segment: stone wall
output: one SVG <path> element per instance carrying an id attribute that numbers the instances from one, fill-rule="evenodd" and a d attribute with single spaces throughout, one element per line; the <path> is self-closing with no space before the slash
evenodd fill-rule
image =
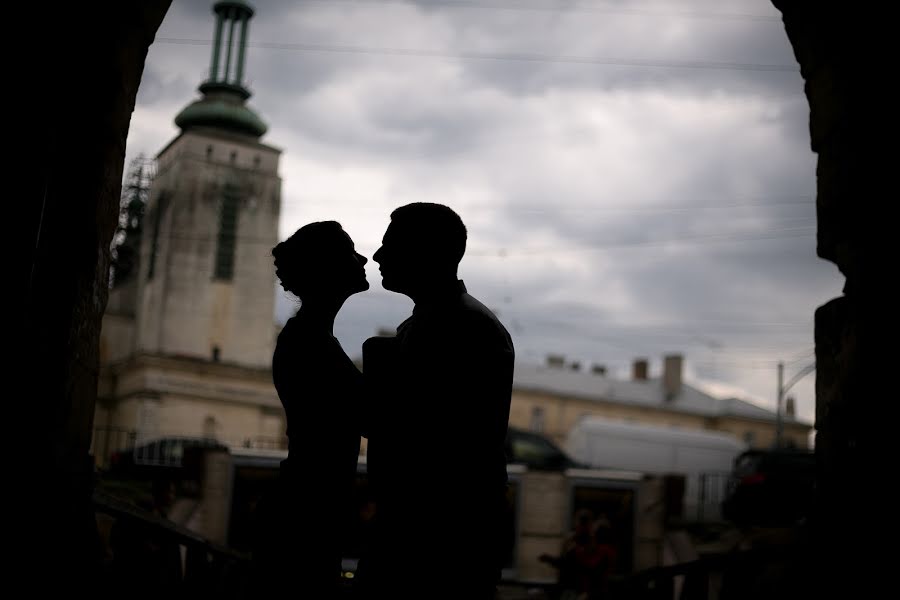
<path id="1" fill-rule="evenodd" d="M 811 148 L 818 156 L 817 172 L 818 256 L 835 264 L 846 279 L 843 295 L 818 308 L 815 315 L 816 367 L 816 449 L 819 467 L 817 510 L 814 525 L 817 578 L 822 596 L 835 597 L 848 593 L 861 597 L 860 588 L 870 586 L 876 590 L 888 571 L 875 548 L 893 541 L 892 532 L 883 525 L 891 516 L 878 491 L 892 472 L 883 469 L 889 423 L 883 405 L 897 395 L 885 385 L 891 374 L 892 316 L 897 311 L 887 290 L 887 278 L 897 269 L 886 265 L 894 222 L 886 217 L 892 152 L 885 150 L 889 95 L 883 89 L 884 76 L 891 71 L 882 65 L 887 55 L 878 48 L 881 24 L 889 22 L 885 6 L 875 5 L 864 8 L 853 3 L 772 0 L 782 13 L 786 31 L 803 74 L 810 111 Z"/>
<path id="2" fill-rule="evenodd" d="M 22 27 L 33 33 L 24 76 L 8 82 L 27 112 L 16 119 L 28 124 L 27 143 L 34 145 L 17 151 L 39 173 L 28 182 L 24 228 L 28 240 L 22 261 L 28 270 L 23 343 L 16 352 L 26 359 L 19 373 L 28 384 L 31 415 L 16 425 L 39 423 L 46 439 L 33 443 L 27 460 L 39 474 L 37 486 L 27 490 L 28 510 L 34 510 L 37 527 L 28 529 L 28 540 L 15 552 L 43 572 L 28 582 L 31 592 L 42 596 L 33 586 L 45 582 L 86 590 L 98 564 L 96 523 L 91 505 L 92 465 L 89 454 L 97 381 L 100 327 L 107 300 L 109 248 L 117 221 L 127 134 L 147 51 L 171 1 L 157 0 L 138 3 L 72 3 L 28 6 Z"/>

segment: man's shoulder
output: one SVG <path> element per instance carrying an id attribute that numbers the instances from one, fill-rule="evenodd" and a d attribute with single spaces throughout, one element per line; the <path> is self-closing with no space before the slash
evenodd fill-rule
<path id="1" fill-rule="evenodd" d="M 493 325 L 503 327 L 495 313 L 476 298 L 466 292 L 462 296 L 459 309 L 463 317 L 476 324 Z"/>
<path id="2" fill-rule="evenodd" d="M 495 313 L 474 297 L 467 293 L 463 295 L 460 307 L 461 325 L 470 333 L 476 333 L 486 341 L 493 340 L 506 346 L 512 347 L 511 337 L 508 332 Z"/>
<path id="3" fill-rule="evenodd" d="M 364 354 L 371 352 L 377 352 L 394 346 L 397 342 L 397 338 L 393 336 L 374 336 L 367 339 L 363 342 L 362 347 Z"/>

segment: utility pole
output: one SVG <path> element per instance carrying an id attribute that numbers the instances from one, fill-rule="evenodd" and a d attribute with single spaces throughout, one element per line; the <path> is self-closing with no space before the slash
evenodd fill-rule
<path id="1" fill-rule="evenodd" d="M 777 388 L 776 421 L 775 444 L 775 448 L 779 450 L 782 446 L 783 432 L 783 405 L 784 393 L 785 391 L 783 386 L 784 364 L 783 362 L 779 361 L 778 365 Z"/>
<path id="2" fill-rule="evenodd" d="M 789 380 L 786 386 L 783 382 L 784 372 L 784 363 L 780 361 L 778 364 L 778 381 L 777 398 L 775 448 L 777 449 L 782 447 L 784 418 L 783 415 L 783 403 L 786 392 L 805 376 L 815 370 L 816 364 L 815 362 L 808 364 Z"/>

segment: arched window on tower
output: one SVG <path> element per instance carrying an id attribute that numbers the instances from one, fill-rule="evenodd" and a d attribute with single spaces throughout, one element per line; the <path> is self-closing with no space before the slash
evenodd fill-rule
<path id="1" fill-rule="evenodd" d="M 217 247 L 215 261 L 214 278 L 221 280 L 231 280 L 233 277 L 239 200 L 237 187 L 232 184 L 225 184 L 223 191 L 223 197 L 220 212 L 219 230 L 217 240 Z"/>
<path id="2" fill-rule="evenodd" d="M 155 274 L 156 261 L 159 249 L 159 243 L 160 231 L 163 215 L 167 207 L 168 201 L 167 193 L 163 192 L 157 197 L 156 205 L 153 210 L 152 223 L 152 229 L 150 247 L 150 253 L 148 263 L 147 280 L 152 280 Z"/>

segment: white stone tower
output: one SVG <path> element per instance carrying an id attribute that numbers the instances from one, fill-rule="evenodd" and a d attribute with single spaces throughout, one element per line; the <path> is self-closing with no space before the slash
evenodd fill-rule
<path id="1" fill-rule="evenodd" d="M 215 4 L 216 25 L 209 78 L 198 87 L 203 96 L 185 108 L 174 120 L 182 132 L 157 155 L 157 169 L 143 223 L 135 344 L 138 353 L 196 358 L 251 367 L 269 367 L 274 341 L 274 305 L 275 279 L 270 250 L 277 243 L 281 182 L 278 172 L 280 151 L 259 141 L 268 127 L 245 103 L 251 94 L 243 83 L 247 28 L 254 9 L 242 2 L 224 1 Z"/>

